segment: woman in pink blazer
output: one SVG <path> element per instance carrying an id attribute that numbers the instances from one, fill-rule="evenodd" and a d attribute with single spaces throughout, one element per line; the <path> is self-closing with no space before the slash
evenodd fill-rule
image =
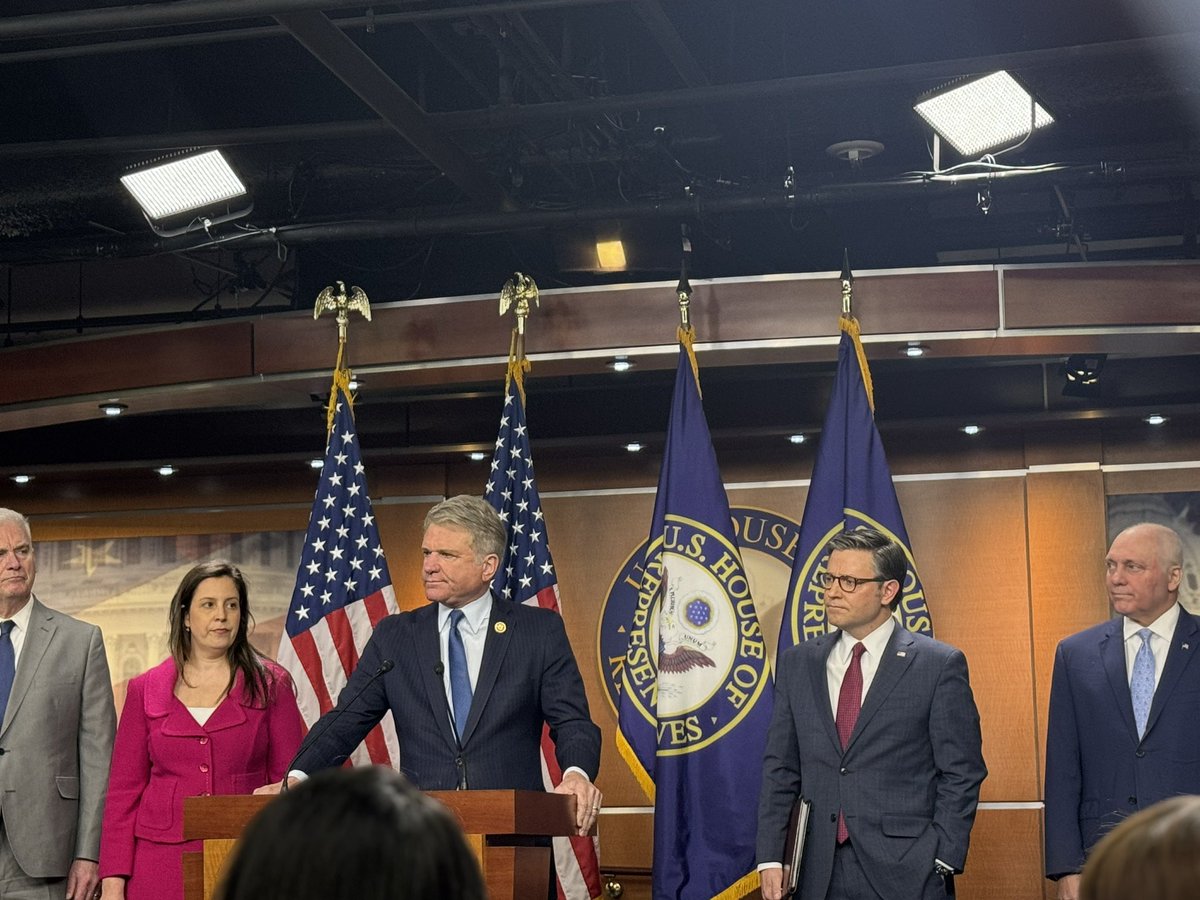
<path id="1" fill-rule="evenodd" d="M 184 842 L 182 835 L 183 798 L 197 795 L 250 793 L 259 785 L 281 780 L 306 731 L 287 672 L 255 651 L 246 636 L 251 618 L 245 581 L 239 569 L 227 562 L 209 562 L 194 567 L 184 577 L 174 597 L 169 616 L 171 658 L 130 681 L 113 752 L 100 849 L 102 900 L 183 900 L 182 852 L 199 849 L 199 842 Z"/>

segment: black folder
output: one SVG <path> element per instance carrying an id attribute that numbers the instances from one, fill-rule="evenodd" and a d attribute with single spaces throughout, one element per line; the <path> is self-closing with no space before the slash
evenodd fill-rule
<path id="1" fill-rule="evenodd" d="M 782 862 L 787 869 L 787 877 L 785 883 L 785 896 L 792 896 L 798 891 L 801 870 L 811 808 L 811 802 L 802 796 L 798 796 L 790 812 Z"/>

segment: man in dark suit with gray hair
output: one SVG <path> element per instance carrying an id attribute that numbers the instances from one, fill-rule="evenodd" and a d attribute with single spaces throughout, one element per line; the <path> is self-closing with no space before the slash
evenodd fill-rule
<path id="1" fill-rule="evenodd" d="M 340 697 L 337 707 L 315 723 L 298 754 L 293 771 L 308 773 L 341 763 L 388 710 L 392 711 L 400 746 L 400 770 L 421 789 L 543 789 L 539 746 L 544 723 L 549 726 L 563 778 L 556 791 L 576 796 L 578 833 L 589 832 L 601 807 L 601 794 L 593 783 L 599 767 L 600 731 L 591 719 L 583 683 L 560 616 L 549 610 L 512 603 L 493 596 L 489 587 L 507 543 L 507 533 L 495 510 L 482 498 L 460 495 L 436 504 L 426 516 L 422 546 L 424 587 L 429 606 L 381 619 Z"/>
<path id="2" fill-rule="evenodd" d="M 97 887 L 100 831 L 115 725 L 115 710 L 104 645 L 99 629 L 44 606 L 32 593 L 37 564 L 27 518 L 13 510 L 0 508 L 0 898 L 61 898 L 91 900 Z"/>
<path id="3" fill-rule="evenodd" d="M 953 647 L 903 629 L 892 617 L 906 573 L 905 550 L 880 532 L 865 528 L 840 533 L 830 541 L 827 568 L 822 574 L 828 622 L 838 630 L 785 650 L 778 659 L 774 716 L 768 736 L 759 809 L 758 854 L 764 900 L 780 900 L 785 891 L 784 844 L 790 809 L 801 794 L 813 804 L 798 886 L 799 900 L 931 900 L 945 896 L 949 878 L 964 866 L 982 780 L 986 777 L 978 715 L 963 654 Z"/>

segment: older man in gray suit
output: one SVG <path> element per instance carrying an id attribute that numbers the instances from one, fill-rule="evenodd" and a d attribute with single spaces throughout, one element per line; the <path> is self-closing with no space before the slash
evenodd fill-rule
<path id="1" fill-rule="evenodd" d="M 964 866 L 981 784 L 986 775 L 978 715 L 969 684 L 966 660 L 959 650 L 901 628 L 891 617 L 907 570 L 904 549 L 877 531 L 862 529 L 838 534 L 829 544 L 825 599 L 828 621 L 839 630 L 784 651 L 778 663 L 774 714 L 768 737 L 759 814 L 758 853 L 764 900 L 780 900 L 784 891 L 782 864 L 789 809 L 801 793 L 813 804 L 798 891 L 799 900 L 933 900 L 947 896 L 950 877 Z"/>
<path id="2" fill-rule="evenodd" d="M 97 865 L 103 805 L 115 727 L 115 713 L 108 667 L 99 629 L 45 607 L 31 594 L 37 566 L 28 521 L 16 511 L 0 508 L 0 900 L 91 900 L 98 887 Z"/>

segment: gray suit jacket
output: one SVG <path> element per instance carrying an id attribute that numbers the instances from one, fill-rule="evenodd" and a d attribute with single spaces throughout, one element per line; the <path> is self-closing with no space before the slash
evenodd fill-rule
<path id="1" fill-rule="evenodd" d="M 64 878 L 74 858 L 97 860 L 103 808 L 115 727 L 115 713 L 111 683 L 100 629 L 48 608 L 32 597 L 32 610 L 0 736 L 0 811 L 11 850 L 24 873 L 33 878 Z"/>
<path id="2" fill-rule="evenodd" d="M 765 754 L 757 844 L 758 862 L 781 862 L 789 808 L 800 793 L 813 802 L 799 890 L 801 900 L 823 900 L 832 874 L 838 812 L 842 809 L 856 854 L 876 892 L 886 900 L 911 900 L 922 897 L 936 858 L 960 870 L 964 866 L 981 783 L 986 776 L 977 711 L 969 684 L 966 658 L 955 648 L 897 627 L 886 647 L 847 747 L 843 752 L 836 730 L 827 687 L 826 661 L 840 633 L 836 631 L 784 651 L 777 667 L 775 708 Z"/>

